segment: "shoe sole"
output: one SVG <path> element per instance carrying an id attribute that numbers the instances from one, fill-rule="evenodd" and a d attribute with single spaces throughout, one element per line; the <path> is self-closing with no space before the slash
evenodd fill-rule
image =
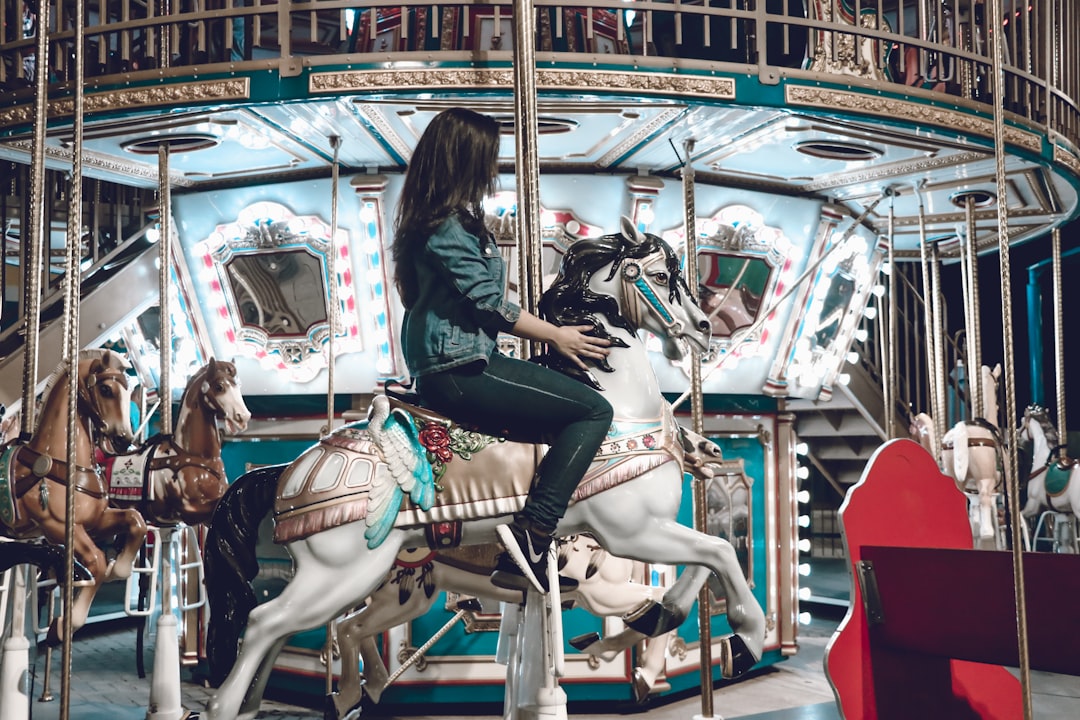
<path id="1" fill-rule="evenodd" d="M 547 592 L 540 583 L 521 550 L 509 526 L 504 524 L 497 526 L 496 531 L 500 540 L 511 558 L 521 571 L 524 576 L 535 589 L 543 595 Z"/>

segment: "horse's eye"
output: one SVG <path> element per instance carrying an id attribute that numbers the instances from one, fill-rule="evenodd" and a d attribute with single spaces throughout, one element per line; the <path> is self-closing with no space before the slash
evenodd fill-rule
<path id="1" fill-rule="evenodd" d="M 659 284 L 663 285 L 667 285 L 669 279 L 667 273 L 661 271 L 653 274 L 654 280 Z"/>
<path id="2" fill-rule="evenodd" d="M 114 392 L 111 386 L 107 385 L 100 385 L 99 390 L 100 394 L 104 397 L 110 399 L 114 397 Z"/>

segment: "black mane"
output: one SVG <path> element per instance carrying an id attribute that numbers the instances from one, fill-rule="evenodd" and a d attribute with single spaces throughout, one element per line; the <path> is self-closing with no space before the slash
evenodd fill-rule
<path id="1" fill-rule="evenodd" d="M 633 334 L 637 329 L 622 313 L 615 296 L 594 292 L 588 285 L 590 278 L 603 267 L 612 265 L 606 280 L 610 280 L 619 272 L 624 261 L 628 259 L 641 259 L 661 249 L 665 253 L 669 279 L 669 300 L 678 302 L 680 288 L 689 291 L 681 275 L 678 257 L 666 242 L 653 234 L 646 234 L 643 243 L 633 243 L 621 234 L 616 233 L 593 238 L 585 238 L 571 245 L 563 259 L 558 276 L 539 301 L 538 309 L 541 317 L 556 325 L 592 325 L 594 329 L 586 334 L 610 340 L 612 347 L 629 347 L 624 341 L 612 335 L 598 316 L 602 315 L 619 327 Z M 549 351 L 538 357 L 538 361 L 600 390 L 602 387 L 591 372 L 585 371 L 560 354 Z M 605 358 L 600 360 L 586 359 L 586 363 L 594 366 L 605 372 L 614 372 Z"/>

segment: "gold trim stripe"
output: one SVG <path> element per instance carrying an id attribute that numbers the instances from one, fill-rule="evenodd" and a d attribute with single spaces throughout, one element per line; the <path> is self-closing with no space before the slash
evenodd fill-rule
<path id="1" fill-rule="evenodd" d="M 1061 146 L 1055 145 L 1053 149 L 1054 163 L 1067 168 L 1071 170 L 1075 175 L 1080 176 L 1080 157 Z"/>
<path id="2" fill-rule="evenodd" d="M 993 120 L 945 108 L 864 93 L 787 84 L 785 88 L 785 104 L 806 106 L 833 110 L 846 110 L 886 118 L 913 121 L 990 138 L 994 137 Z M 1038 134 L 1010 126 L 1005 129 L 1006 143 L 1037 153 L 1042 151 L 1042 137 Z"/>
<path id="3" fill-rule="evenodd" d="M 536 87 L 561 90 L 571 89 L 594 90 L 628 90 L 635 93 L 701 96 L 719 100 L 735 100 L 735 79 L 726 77 L 707 77 L 661 73 L 640 73 L 598 70 L 556 69 L 543 69 L 536 72 Z M 336 72 L 312 73 L 309 77 L 309 92 L 313 94 L 324 93 L 344 93 L 392 87 L 402 90 L 413 88 L 513 87 L 513 72 L 508 69 L 463 68 L 459 69 L 373 70 L 357 70 Z"/>
<path id="4" fill-rule="evenodd" d="M 250 78 L 235 78 L 222 80 L 213 80 L 105 91 L 84 95 L 84 113 L 89 114 L 102 111 L 119 111 L 147 107 L 155 107 L 180 104 L 197 104 L 230 100 L 245 100 L 250 98 Z M 0 111 L 0 127 L 30 122 L 32 118 L 33 108 L 25 104 Z M 49 102 L 49 117 L 72 116 L 74 101 L 70 98 L 65 98 Z"/>

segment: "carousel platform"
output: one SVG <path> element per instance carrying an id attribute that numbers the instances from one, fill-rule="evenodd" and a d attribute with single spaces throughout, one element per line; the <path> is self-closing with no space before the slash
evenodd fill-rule
<path id="1" fill-rule="evenodd" d="M 824 650 L 846 611 L 849 582 L 843 561 L 817 560 L 804 583 L 810 588 L 812 599 L 800 608 L 812 612 L 810 624 L 800 626 L 798 654 L 754 673 L 732 684 L 717 684 L 713 697 L 713 714 L 728 720 L 840 720 L 833 693 L 823 671 Z M 90 624 L 77 634 L 73 647 L 71 716 L 72 720 L 145 720 L 149 701 L 150 677 L 138 678 L 135 651 L 138 622 L 125 617 Z M 697 691 L 664 697 L 641 706 L 630 703 L 572 702 L 567 709 L 571 717 L 586 720 L 618 720 L 625 717 L 646 716 L 651 720 L 685 720 L 702 714 L 700 695 Z M 1080 718 L 1080 678 L 1032 671 L 1032 696 L 1036 719 Z M 448 715 L 446 708 L 367 706 L 360 717 L 377 719 L 442 720 L 470 717 L 479 720 L 499 720 L 502 707 L 486 704 L 473 707 L 455 705 Z M 45 662 L 44 647 L 39 649 L 30 669 L 33 679 L 29 720 L 59 720 L 60 652 L 53 653 L 51 687 L 54 700 L 40 703 Z M 274 689 L 272 682 L 257 718 L 280 720 L 322 720 L 322 707 L 312 707 L 310 698 L 290 697 Z M 181 697 L 185 711 L 200 712 L 212 693 L 187 670 L 181 672 Z M 153 666 L 154 636 L 147 636 L 144 658 L 148 674 Z"/>
<path id="2" fill-rule="evenodd" d="M 801 627 L 799 654 L 755 673 L 733 684 L 717 685 L 713 698 L 713 714 L 731 720 L 839 720 L 832 692 L 823 674 L 822 661 L 825 647 L 841 616 L 822 616 Z M 137 677 L 135 653 L 137 622 L 126 619 L 97 623 L 81 630 L 73 644 L 71 714 L 72 720 L 144 720 L 147 714 L 151 679 Z M 595 720 L 616 720 L 627 717 L 646 716 L 652 720 L 684 720 L 701 714 L 701 696 L 695 692 L 685 695 L 668 697 L 640 706 L 629 703 L 571 703 L 567 710 L 572 717 Z M 446 709 L 417 707 L 399 708 L 376 706 L 364 709 L 361 717 L 382 719 L 445 720 L 461 717 L 496 720 L 501 717 L 501 707 L 486 704 L 475 706 L 454 706 L 449 715 Z M 60 717 L 59 684 L 60 653 L 53 653 L 51 687 L 54 700 L 40 703 L 45 659 L 43 648 L 32 663 L 33 685 L 30 720 L 56 720 Z M 278 720 L 322 720 L 322 708 L 306 707 L 295 702 L 310 704 L 310 698 L 299 700 L 274 691 L 272 685 L 257 717 Z M 202 710 L 212 691 L 182 671 L 181 696 L 185 710 L 196 712 Z M 146 639 L 145 660 L 148 674 L 153 665 L 153 636 Z"/>

